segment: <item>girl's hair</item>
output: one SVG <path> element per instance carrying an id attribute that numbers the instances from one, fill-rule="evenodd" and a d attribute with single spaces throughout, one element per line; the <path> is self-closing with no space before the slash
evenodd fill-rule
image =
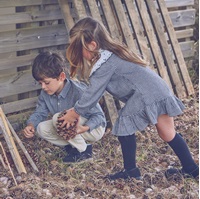
<path id="1" fill-rule="evenodd" d="M 60 53 L 59 53 L 47 51 L 45 52 L 43 52 L 36 56 L 36 57 L 33 62 L 32 67 L 32 75 L 36 81 L 39 81 L 44 79 L 45 78 L 58 78 L 61 73 L 61 72 L 65 72 L 67 75 L 67 62 L 63 55 Z"/>
<path id="2" fill-rule="evenodd" d="M 87 46 L 90 42 L 95 41 L 97 45 L 97 48 L 95 52 L 93 52 L 95 57 L 95 55 L 99 55 L 98 54 L 99 49 L 108 50 L 112 52 L 121 58 L 125 60 L 139 64 L 145 67 L 147 63 L 141 58 L 137 55 L 129 50 L 128 47 L 114 40 L 106 29 L 104 25 L 96 20 L 90 17 L 86 17 L 78 21 L 69 32 L 70 40 L 70 44 L 68 48 L 67 49 L 66 55 L 71 67 L 70 68 L 70 73 L 71 77 L 74 77 L 77 73 L 79 69 L 81 72 L 81 77 L 84 78 L 85 72 L 86 72 L 83 55 L 82 54 L 82 49 L 84 48 L 91 52 L 87 47 Z"/>

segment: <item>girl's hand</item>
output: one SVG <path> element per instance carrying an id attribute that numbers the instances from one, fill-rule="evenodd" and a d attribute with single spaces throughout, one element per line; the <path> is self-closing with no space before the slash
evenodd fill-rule
<path id="1" fill-rule="evenodd" d="M 60 126 L 62 127 L 66 126 L 68 128 L 73 125 L 75 121 L 79 119 L 80 116 L 77 114 L 73 108 L 70 109 L 66 111 L 68 112 L 62 117 L 58 118 L 59 121 L 63 121 L 62 125 Z"/>
<path id="2" fill-rule="evenodd" d="M 35 133 L 35 129 L 33 125 L 31 124 L 28 125 L 28 127 L 27 125 L 23 131 L 24 136 L 27 138 L 32 138 L 33 137 Z"/>

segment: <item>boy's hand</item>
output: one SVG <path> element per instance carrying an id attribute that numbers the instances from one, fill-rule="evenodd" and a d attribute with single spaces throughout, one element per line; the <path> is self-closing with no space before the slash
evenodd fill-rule
<path id="1" fill-rule="evenodd" d="M 68 128 L 73 125 L 76 120 L 79 119 L 79 115 L 77 114 L 73 108 L 72 108 L 68 110 L 67 110 L 66 114 L 62 117 L 58 118 L 59 121 L 63 121 L 62 125 L 60 126 L 62 127 L 66 126 L 66 128 Z"/>
<path id="2" fill-rule="evenodd" d="M 35 129 L 33 125 L 31 124 L 30 124 L 24 128 L 23 133 L 26 138 L 32 138 L 33 137 L 35 133 Z"/>
<path id="3" fill-rule="evenodd" d="M 85 126 L 79 125 L 77 128 L 77 133 L 80 134 L 85 132 L 89 130 L 89 126 Z"/>

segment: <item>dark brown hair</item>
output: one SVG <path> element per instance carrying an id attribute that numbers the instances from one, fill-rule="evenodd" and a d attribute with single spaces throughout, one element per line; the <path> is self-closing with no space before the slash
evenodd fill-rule
<path id="1" fill-rule="evenodd" d="M 67 76 L 67 62 L 63 55 L 60 53 L 48 51 L 44 52 L 42 52 L 38 55 L 36 57 L 33 62 L 32 67 L 32 75 L 36 81 L 39 81 L 44 79 L 45 78 L 58 78 L 61 72 L 65 72 Z"/>

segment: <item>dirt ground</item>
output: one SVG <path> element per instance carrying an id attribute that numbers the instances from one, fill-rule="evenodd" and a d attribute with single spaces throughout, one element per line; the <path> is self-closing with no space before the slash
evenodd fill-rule
<path id="1" fill-rule="evenodd" d="M 19 146 L 18 149 L 23 161 L 28 174 L 18 174 L 8 150 L 3 137 L 0 139 L 6 151 L 10 164 L 18 185 L 16 186 L 12 177 L 8 169 L 6 169 L 0 163 L 0 199 L 68 199 L 131 199 L 195 199 L 199 198 L 199 179 L 186 179 L 176 176 L 173 179 L 167 180 L 164 175 L 164 171 L 170 166 L 180 167 L 179 161 L 167 144 L 162 141 L 158 136 L 153 126 L 149 126 L 146 131 L 137 133 L 137 164 L 141 171 L 143 180 L 139 181 L 133 179 L 129 180 L 117 180 L 112 182 L 104 178 L 108 173 L 115 172 L 122 169 L 122 156 L 120 147 L 116 138 L 112 135 L 109 128 L 102 140 L 93 145 L 93 160 L 91 161 L 74 164 L 66 164 L 62 163 L 62 159 L 66 154 L 61 148 L 54 146 L 47 142 L 36 137 L 29 139 L 24 138 L 21 132 L 17 132 L 20 138 L 39 169 L 39 173 L 35 172 L 27 160 Z M 195 161 L 199 163 L 199 134 L 198 113 L 199 103 L 198 88 L 196 88 L 196 95 L 183 99 L 186 108 L 184 114 L 175 118 L 176 130 L 181 133 L 188 144 Z"/>

